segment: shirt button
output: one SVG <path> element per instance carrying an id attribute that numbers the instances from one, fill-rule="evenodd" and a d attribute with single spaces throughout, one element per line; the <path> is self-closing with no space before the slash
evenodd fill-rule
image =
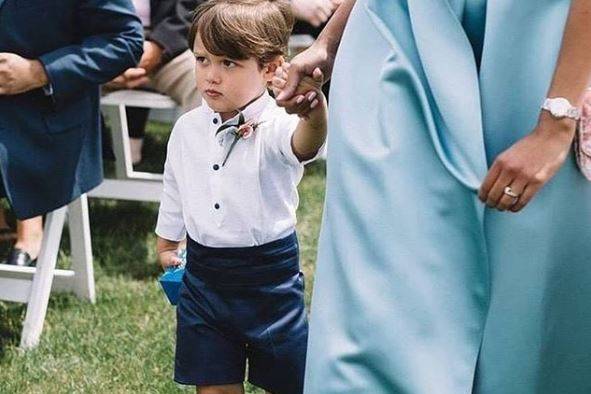
<path id="1" fill-rule="evenodd" d="M 220 205 L 217 203 L 215 203 L 214 207 L 216 210 L 220 208 Z"/>
<path id="2" fill-rule="evenodd" d="M 218 123 L 218 119 L 216 118 L 214 118 L 213 121 L 214 124 L 217 124 Z"/>
<path id="3" fill-rule="evenodd" d="M 218 168 L 220 168 L 218 164 L 214 164 L 213 166 L 213 170 L 216 171 L 220 169 Z"/>

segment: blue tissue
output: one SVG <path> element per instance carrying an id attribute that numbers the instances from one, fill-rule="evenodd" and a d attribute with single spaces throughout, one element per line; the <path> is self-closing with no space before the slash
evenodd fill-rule
<path id="1" fill-rule="evenodd" d="M 185 271 L 186 255 L 186 251 L 182 249 L 178 254 L 183 262 L 180 266 L 168 268 L 166 271 L 159 279 L 160 284 L 169 301 L 173 305 L 177 305 L 179 298 L 179 294 L 182 281 Z"/>

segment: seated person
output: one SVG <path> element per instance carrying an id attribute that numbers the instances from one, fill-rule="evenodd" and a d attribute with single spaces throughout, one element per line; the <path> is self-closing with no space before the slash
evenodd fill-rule
<path id="1" fill-rule="evenodd" d="M 42 215 L 67 204 L 98 185 L 102 180 L 98 107 L 98 87 L 137 63 L 142 53 L 142 39 L 141 24 L 130 3 L 119 1 L 91 1 L 61 2 L 0 0 L 0 115 L 0 199 L 6 198 L 17 220 L 17 237 L 5 263 L 23 266 L 32 264 L 40 252 L 43 234 Z M 7 241 L 15 240 L 4 218 L 4 205 L 0 205 L 0 227 Z M 26 5 L 26 12 L 20 11 Z"/>
<path id="2" fill-rule="evenodd" d="M 194 74 L 194 57 L 188 47 L 186 38 L 193 11 L 197 5 L 198 0 L 132 0 L 137 13 L 143 24 L 145 36 L 144 47 L 144 53 L 137 67 L 129 69 L 105 86 L 106 90 L 127 89 L 134 89 L 138 88 L 152 90 L 170 96 L 185 112 L 199 105 L 201 100 L 197 91 Z M 127 114 L 132 160 L 135 165 L 141 161 L 143 141 L 149 110 L 145 108 L 127 107 Z"/>

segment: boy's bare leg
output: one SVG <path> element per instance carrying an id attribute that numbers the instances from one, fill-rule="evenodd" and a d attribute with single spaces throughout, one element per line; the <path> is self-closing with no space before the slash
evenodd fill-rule
<path id="1" fill-rule="evenodd" d="M 43 220 L 41 215 L 30 219 L 22 220 L 24 221 L 17 220 L 17 240 L 14 247 L 23 250 L 28 253 L 33 260 L 36 259 L 40 251 L 43 234 Z"/>
<path id="2" fill-rule="evenodd" d="M 235 384 L 231 385 L 223 385 L 207 386 L 197 387 L 196 394 L 244 394 L 244 388 L 242 384 Z"/>

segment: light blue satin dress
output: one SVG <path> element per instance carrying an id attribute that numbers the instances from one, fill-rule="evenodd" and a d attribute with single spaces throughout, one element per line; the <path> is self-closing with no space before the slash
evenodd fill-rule
<path id="1" fill-rule="evenodd" d="M 326 199 L 312 306 L 305 389 L 306 394 L 470 394 L 591 394 L 591 185 L 579 172 L 572 156 L 522 213 L 514 214 L 487 209 L 475 194 L 495 157 L 532 130 L 551 82 L 571 0 L 417 0 L 358 0 L 350 16 L 335 64 L 331 90 Z"/>

